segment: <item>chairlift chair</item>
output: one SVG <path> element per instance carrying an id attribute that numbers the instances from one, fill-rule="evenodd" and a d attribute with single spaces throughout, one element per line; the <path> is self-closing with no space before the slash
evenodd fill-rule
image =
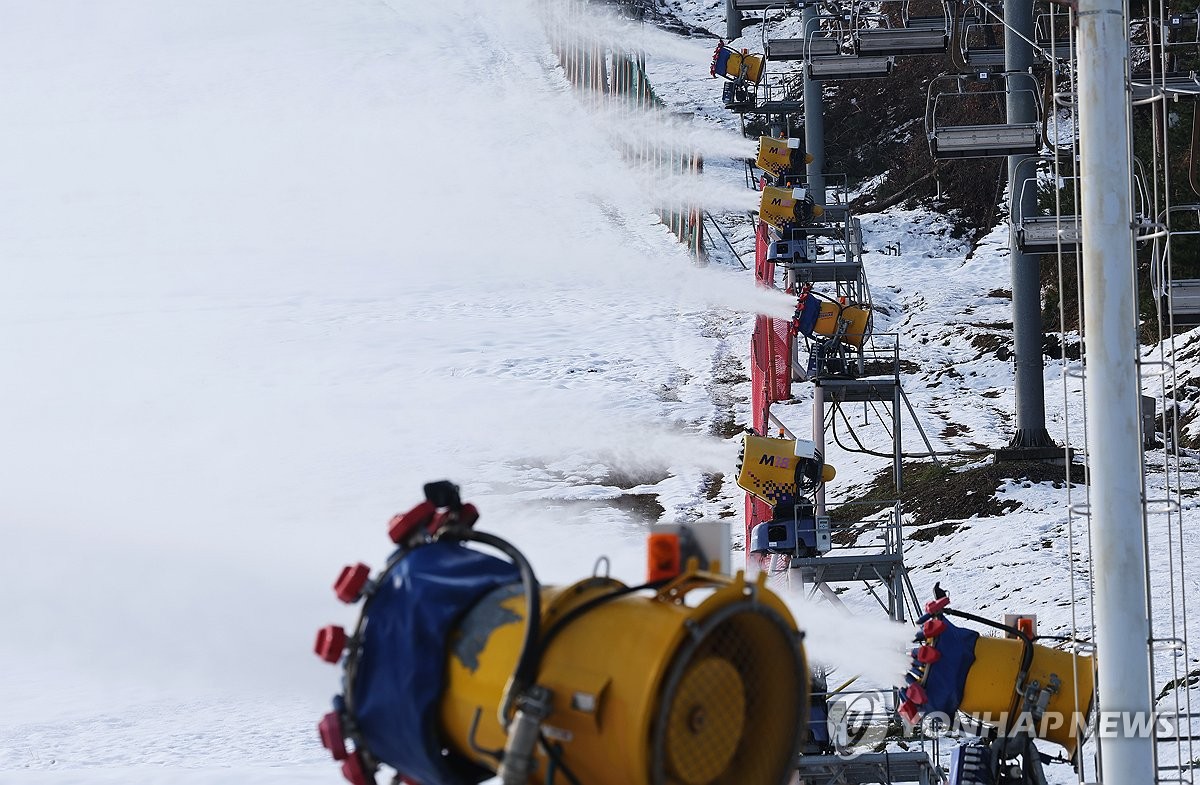
<path id="1" fill-rule="evenodd" d="M 1153 247 L 1150 276 L 1153 295 L 1161 317 L 1165 322 L 1172 321 L 1175 325 L 1190 326 L 1200 324 L 1200 278 L 1176 277 L 1171 263 L 1175 245 L 1172 241 L 1187 237 L 1200 237 L 1200 204 L 1184 204 L 1172 206 L 1159 217 L 1160 222 L 1165 223 L 1169 230 L 1164 242 L 1155 242 Z"/>
<path id="2" fill-rule="evenodd" d="M 734 9 L 738 11 L 766 11 L 798 8 L 800 4 L 798 0 L 734 0 Z"/>
<path id="3" fill-rule="evenodd" d="M 1012 124 L 1006 122 L 974 124 L 959 123 L 947 115 L 952 113 L 950 107 L 957 102 L 991 96 L 996 100 L 1012 92 L 1031 92 L 1039 114 L 1041 101 L 1037 80 L 1028 73 L 995 74 L 994 79 L 1005 82 L 1002 86 L 984 90 L 964 90 L 969 78 L 963 74 L 949 74 L 931 80 L 928 90 L 925 123 L 931 154 L 937 159 L 994 157 L 1037 153 L 1042 144 L 1040 122 Z M 955 83 L 952 90 L 944 87 L 949 81 Z"/>
<path id="4" fill-rule="evenodd" d="M 974 20 L 958 19 L 959 30 L 956 36 L 956 45 L 950 50 L 956 66 L 963 71 L 975 71 L 1005 65 L 1004 30 L 1002 22 L 978 18 Z"/>
<path id="5" fill-rule="evenodd" d="M 879 55 L 922 55 L 943 54 L 947 51 L 948 36 L 945 30 L 933 28 L 871 28 L 855 31 L 855 42 L 856 50 L 860 56 Z"/>
<path id="6" fill-rule="evenodd" d="M 821 81 L 849 80 L 886 77 L 891 74 L 894 66 L 894 57 L 884 56 L 839 55 L 839 56 L 810 58 L 806 63 L 807 72 L 810 79 Z"/>
<path id="7" fill-rule="evenodd" d="M 1065 253 L 1073 254 L 1078 251 L 1081 241 L 1081 218 L 1073 211 L 1069 215 L 1043 214 L 1010 216 L 1015 243 L 1020 251 L 1029 254 L 1057 253 L 1060 249 Z M 1042 181 L 1039 177 L 1039 167 L 1048 166 L 1053 159 L 1031 157 L 1020 162 L 1014 174 L 1017 184 L 1017 197 L 1014 201 L 1014 211 L 1033 195 L 1036 203 L 1036 195 Z M 1057 187 L 1061 189 L 1073 182 L 1077 182 L 1079 178 L 1072 176 L 1062 177 Z M 1034 168 L 1032 174 L 1027 167 Z"/>

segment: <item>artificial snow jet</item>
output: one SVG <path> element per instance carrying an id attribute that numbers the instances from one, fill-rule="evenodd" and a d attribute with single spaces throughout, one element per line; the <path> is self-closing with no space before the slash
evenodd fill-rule
<path id="1" fill-rule="evenodd" d="M 411 785 L 471 785 L 496 776 L 506 785 L 668 785 L 779 785 L 790 780 L 803 739 L 810 688 L 802 635 L 786 605 L 765 584 L 765 572 L 754 581 L 723 574 L 729 558 L 727 526 L 722 543 L 696 524 L 654 528 L 650 540 L 647 583 L 632 587 L 598 573 L 565 587 L 541 586 L 525 556 L 507 540 L 474 528 L 479 512 L 461 501 L 457 487 L 446 481 L 425 485 L 425 501 L 389 522 L 389 535 L 396 548 L 376 575 L 364 563 L 345 567 L 334 586 L 338 598 L 362 609 L 355 629 L 327 626 L 317 634 L 316 654 L 342 667 L 342 690 L 319 725 L 320 738 L 353 785 L 372 783 L 382 766 L 395 771 L 393 782 Z"/>

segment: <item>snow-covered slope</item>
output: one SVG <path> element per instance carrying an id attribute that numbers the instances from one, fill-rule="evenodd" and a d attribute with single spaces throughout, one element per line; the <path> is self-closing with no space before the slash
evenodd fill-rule
<path id="1" fill-rule="evenodd" d="M 310 653 L 312 631 L 339 615 L 328 587 L 342 562 L 383 558 L 387 517 L 416 500 L 421 482 L 449 476 L 483 509 L 485 527 L 516 540 L 548 582 L 578 579 L 606 552 L 618 577 L 638 578 L 647 521 L 738 514 L 742 495 L 713 475 L 731 472 L 735 448 L 726 437 L 747 422 L 749 308 L 774 307 L 751 292 L 751 277 L 728 258 L 698 272 L 655 219 L 641 177 L 627 169 L 598 121 L 557 78 L 532 0 L 454 0 L 422 6 L 377 0 L 218 0 L 169 6 L 148 0 L 0 5 L 0 99 L 8 187 L 0 191 L 0 252 L 4 261 L 0 404 L 6 441 L 1 476 L 0 573 L 7 591 L 0 649 L 0 781 L 18 783 L 337 782 L 312 731 L 336 680 Z M 1007 264 L 996 232 L 971 257 L 930 212 L 896 210 L 864 218 L 873 296 L 912 364 L 903 383 L 939 449 L 997 447 L 1007 438 L 1012 368 L 995 351 L 1005 340 Z M 1085 581 L 1082 533 L 1068 538 L 1065 489 L 1010 481 L 998 493 L 1022 508 L 910 546 L 913 580 L 923 597 L 939 579 L 964 609 L 1038 611 L 1045 629 L 1066 629 L 1069 576 Z M 647 36 L 658 92 L 709 129 L 732 129 L 703 60 L 709 41 L 667 46 L 660 66 Z M 1082 447 L 1076 380 L 1048 365 L 1051 433 Z M 832 450 L 839 499 L 853 496 L 887 462 Z M 722 200 L 741 175 L 737 166 L 712 159 L 706 168 Z M 685 22 L 712 26 L 712 10 L 674 3 Z M 744 248 L 751 223 L 730 213 L 724 219 Z M 808 429 L 803 399 L 783 413 L 799 432 Z M 874 600 L 858 590 L 845 597 L 866 616 Z M 814 635 L 823 658 L 840 653 Z M 900 257 L 880 252 L 898 240 Z"/>
<path id="2" fill-rule="evenodd" d="M 383 559 L 387 517 L 416 501 L 425 480 L 452 477 L 483 510 L 486 527 L 518 540 L 548 582 L 579 578 L 606 552 L 619 576 L 639 577 L 646 496 L 656 494 L 668 517 L 697 517 L 707 509 L 702 475 L 729 465 L 736 448 L 709 434 L 718 416 L 712 399 L 731 317 L 709 306 L 751 282 L 718 270 L 698 279 L 603 134 L 552 70 L 544 34 L 531 3 L 454 1 L 420 6 L 364 0 L 208 0 L 202 3 L 64 1 L 0 6 L 0 56 L 5 182 L 0 204 L 2 418 L 0 571 L 6 587 L 0 653 L 0 782 L 229 782 L 337 780 L 313 731 L 337 680 L 310 652 L 314 630 L 340 614 L 328 588 L 343 562 Z"/>

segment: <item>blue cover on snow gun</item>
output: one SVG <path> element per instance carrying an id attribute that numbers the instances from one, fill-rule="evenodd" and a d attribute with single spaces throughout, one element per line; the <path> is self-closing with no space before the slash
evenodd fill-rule
<path id="1" fill-rule="evenodd" d="M 487 593 L 501 586 L 520 582 L 520 574 L 513 564 L 455 543 L 443 541 L 415 548 L 389 570 L 369 604 L 353 691 L 354 719 L 366 745 L 376 757 L 398 771 L 426 785 L 473 785 L 495 775 L 461 758 L 445 756 L 438 731 L 438 710 L 445 683 L 445 663 L 453 632 L 462 616 Z"/>

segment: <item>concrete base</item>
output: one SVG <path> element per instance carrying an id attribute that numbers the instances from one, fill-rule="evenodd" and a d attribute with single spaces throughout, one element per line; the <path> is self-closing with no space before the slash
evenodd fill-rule
<path id="1" fill-rule="evenodd" d="M 1037 461 L 1059 465 L 1064 465 L 1074 460 L 1074 449 L 1065 450 L 1059 446 L 1033 447 L 1009 447 L 996 449 L 993 454 L 996 462 Z"/>

